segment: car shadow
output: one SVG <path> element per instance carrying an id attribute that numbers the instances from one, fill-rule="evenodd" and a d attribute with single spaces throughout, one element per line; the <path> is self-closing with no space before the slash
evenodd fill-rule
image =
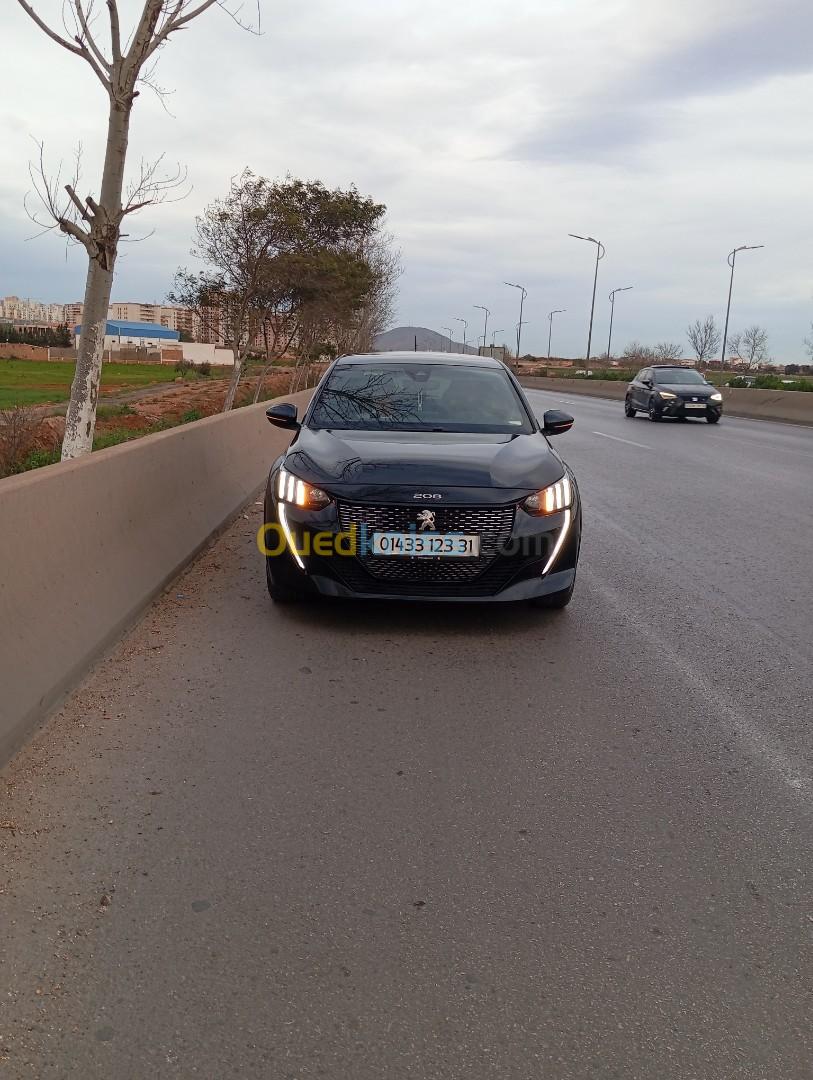
<path id="1" fill-rule="evenodd" d="M 352 627 L 353 632 L 384 634 L 396 632 L 435 638 L 440 634 L 449 637 L 493 636 L 501 632 L 546 632 L 568 620 L 567 613 L 534 608 L 525 602 L 507 603 L 453 603 L 410 601 L 340 599 L 317 596 L 295 604 L 271 604 L 274 615 L 281 618 L 292 627 L 309 627 L 318 623 L 319 628 L 340 632 Z"/>

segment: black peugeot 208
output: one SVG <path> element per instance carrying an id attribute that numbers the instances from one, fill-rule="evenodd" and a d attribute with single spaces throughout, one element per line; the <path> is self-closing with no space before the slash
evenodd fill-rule
<path id="1" fill-rule="evenodd" d="M 575 478 L 548 439 L 571 428 L 573 417 L 551 409 L 539 424 L 518 383 L 504 364 L 491 358 L 443 353 L 387 353 L 339 357 L 325 373 L 300 424 L 294 404 L 280 403 L 266 410 L 271 423 L 296 432 L 288 450 L 273 463 L 266 488 L 264 525 L 258 540 L 265 557 L 269 593 L 279 602 L 317 593 L 330 596 L 448 601 L 528 601 L 547 608 L 565 608 L 573 593 L 581 534 L 581 506 Z"/>

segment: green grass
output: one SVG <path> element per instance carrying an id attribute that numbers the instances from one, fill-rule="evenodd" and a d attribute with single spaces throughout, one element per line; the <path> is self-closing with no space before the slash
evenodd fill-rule
<path id="1" fill-rule="evenodd" d="M 66 401 L 69 397 L 75 366 L 73 362 L 41 362 L 17 360 L 0 360 L 0 408 L 9 408 L 15 405 L 32 405 Z M 104 363 L 102 374 L 102 390 L 141 388 L 173 381 L 177 374 L 172 365 L 133 364 Z"/>
<path id="2" fill-rule="evenodd" d="M 96 412 L 96 420 L 104 420 L 124 416 L 136 415 L 136 410 L 127 404 L 109 406 L 107 405 L 98 405 Z"/>
<path id="3" fill-rule="evenodd" d="M 113 446 L 177 426 L 177 422 L 160 419 L 146 429 L 137 430 L 129 429 L 114 429 L 101 433 L 94 438 L 93 445 L 93 451 L 104 449 Z"/>

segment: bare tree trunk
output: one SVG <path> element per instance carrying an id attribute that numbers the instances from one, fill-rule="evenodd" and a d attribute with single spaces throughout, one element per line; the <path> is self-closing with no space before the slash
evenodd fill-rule
<path id="1" fill-rule="evenodd" d="M 75 372 L 67 414 L 61 457 L 66 460 L 88 453 L 92 449 L 107 316 L 110 302 L 122 212 L 122 195 L 132 99 L 122 102 L 111 98 L 106 148 L 99 205 L 94 209 L 87 248 L 89 261 L 82 319 L 82 329 Z"/>
<path id="2" fill-rule="evenodd" d="M 263 320 L 263 334 L 265 357 L 265 363 L 257 381 L 253 399 L 253 404 L 258 403 L 262 386 L 272 363 L 271 356 L 271 351 L 269 342 L 267 321 Z"/>
<path id="3" fill-rule="evenodd" d="M 234 366 L 231 378 L 224 403 L 222 412 L 229 412 L 233 407 L 242 371 L 244 357 L 241 350 L 237 348 L 233 348 Z"/>

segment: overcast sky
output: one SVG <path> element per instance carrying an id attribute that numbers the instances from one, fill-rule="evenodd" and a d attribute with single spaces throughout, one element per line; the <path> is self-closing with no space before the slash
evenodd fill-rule
<path id="1" fill-rule="evenodd" d="M 272 178 L 290 174 L 359 189 L 388 205 L 388 221 L 404 257 L 397 321 L 439 329 L 461 315 L 479 332 L 482 303 L 492 310 L 492 327 L 514 334 L 519 296 L 501 283 L 507 278 L 528 287 L 522 352 L 547 348 L 547 311 L 566 307 L 555 323 L 554 354 L 579 355 L 585 346 L 593 268 L 593 246 L 568 238 L 569 231 L 600 237 L 608 249 L 599 271 L 594 352 L 606 348 L 610 288 L 635 285 L 617 299 L 614 347 L 632 340 L 685 342 L 687 321 L 711 313 L 723 319 L 728 282 L 727 252 L 738 244 L 764 244 L 766 249 L 739 256 L 731 328 L 763 323 L 777 361 L 799 360 L 813 315 L 813 122 L 813 6 L 806 0 L 568 0 L 309 0 L 262 0 L 262 36 L 244 34 L 219 9 L 208 13 L 168 44 L 161 56 L 157 80 L 172 91 L 166 112 L 150 92 L 135 102 L 130 162 L 161 153 L 187 166 L 194 191 L 184 202 L 149 209 L 128 222 L 136 236 L 155 230 L 147 241 L 125 247 L 118 263 L 114 300 L 163 301 L 177 265 L 187 263 L 194 217 L 245 165 Z M 0 98 L 0 292 L 56 301 L 81 299 L 84 285 L 83 254 L 52 235 L 26 241 L 34 230 L 23 211 L 33 139 L 44 139 L 49 162 L 69 161 L 76 142 L 84 144 L 84 192 L 96 192 L 106 112 L 103 92 L 88 67 L 46 39 L 11 0 L 5 0 L 2 21 L 4 91 Z M 58 23 L 59 0 L 38 0 L 37 9 Z M 137 0 L 119 0 L 124 17 L 133 16 Z"/>

